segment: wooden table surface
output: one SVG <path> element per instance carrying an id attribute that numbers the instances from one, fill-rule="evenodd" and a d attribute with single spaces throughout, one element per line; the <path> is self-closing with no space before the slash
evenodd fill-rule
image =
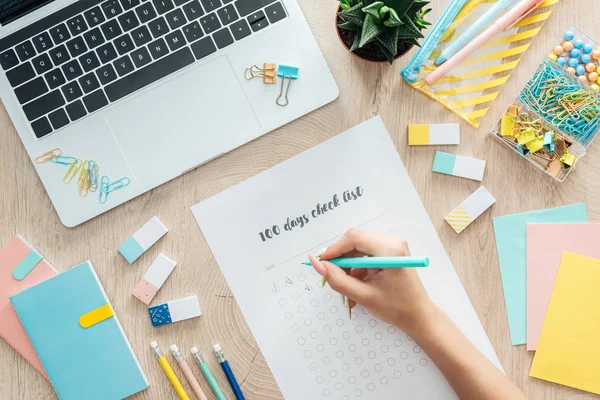
<path id="1" fill-rule="evenodd" d="M 487 134 L 570 23 L 600 40 L 600 9 L 590 1 L 562 0 L 477 130 L 461 121 L 461 146 L 448 150 L 488 160 L 484 183 L 498 202 L 459 236 L 443 220 L 444 216 L 478 187 L 479 182 L 451 178 L 431 173 L 431 163 L 436 148 L 408 148 L 406 130 L 409 123 L 459 122 L 459 118 L 408 86 L 398 75 L 416 50 L 392 65 L 367 63 L 352 57 L 340 44 L 333 23 L 335 0 L 300 0 L 300 4 L 340 88 L 339 99 L 324 107 L 74 229 L 67 229 L 60 223 L 3 106 L 0 110 L 0 245 L 4 245 L 15 233 L 20 233 L 61 271 L 91 259 L 149 380 L 151 387 L 133 399 L 177 399 L 148 345 L 156 339 L 166 353 L 171 343 L 177 343 L 182 350 L 195 346 L 210 355 L 213 342 L 222 344 L 248 399 L 276 399 L 282 397 L 267 365 L 190 211 L 192 205 L 320 143 L 377 114 L 381 115 L 484 327 L 509 377 L 533 399 L 591 399 L 599 397 L 527 377 L 532 357 L 523 346 L 512 347 L 510 343 L 491 217 L 586 201 L 591 222 L 600 220 L 600 140 L 596 142 L 565 183 L 559 184 L 535 170 Z M 149 264 L 161 251 L 178 261 L 178 267 L 154 300 L 160 302 L 197 294 L 203 307 L 204 317 L 157 329 L 151 328 L 144 305 L 129 294 Z M 55 399 L 51 386 L 4 341 L 0 339 L 0 399 Z M 123 241 L 155 214 L 170 228 L 169 234 L 131 267 L 115 250 Z M 431 21 L 438 19 L 449 0 L 433 0 Z M 229 389 L 217 363 L 211 355 L 210 364 L 222 386 Z"/>

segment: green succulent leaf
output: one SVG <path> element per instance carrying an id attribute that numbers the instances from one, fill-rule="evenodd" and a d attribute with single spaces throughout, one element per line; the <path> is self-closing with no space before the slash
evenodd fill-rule
<path id="1" fill-rule="evenodd" d="M 387 60 L 389 61 L 390 65 L 392 65 L 394 60 L 395 54 L 392 53 L 378 41 L 377 40 L 376 44 L 379 48 L 384 54 Z"/>
<path id="2" fill-rule="evenodd" d="M 409 16 L 404 16 L 402 19 L 403 24 L 400 28 L 399 37 L 404 38 L 422 38 L 423 36 L 420 31 L 416 24 L 412 20 Z"/>
<path id="3" fill-rule="evenodd" d="M 410 7 L 406 10 L 406 14 L 405 15 L 411 16 L 420 14 L 421 9 L 422 9 L 427 5 L 429 4 L 429 1 L 417 0 L 415 0 Z"/>
<path id="4" fill-rule="evenodd" d="M 397 52 L 398 44 L 398 38 L 399 26 L 394 28 L 388 29 L 376 38 L 377 43 L 382 47 L 383 46 L 388 52 L 392 54 L 392 58 L 396 56 Z"/>
<path id="5" fill-rule="evenodd" d="M 355 39 L 352 45 L 349 50 L 352 52 L 353 51 L 354 51 L 360 47 L 361 36 L 362 34 L 360 30 L 359 29 L 356 33 Z"/>
<path id="6" fill-rule="evenodd" d="M 349 30 L 354 31 L 359 31 L 361 30 L 361 26 L 356 24 L 355 23 L 350 21 L 345 21 L 347 22 L 339 23 L 337 26 L 341 29 Z"/>
<path id="7" fill-rule="evenodd" d="M 361 47 L 368 43 L 381 34 L 388 28 L 384 25 L 379 22 L 378 19 L 370 14 L 367 14 L 364 21 L 361 40 L 359 46 Z"/>
<path id="8" fill-rule="evenodd" d="M 389 27 L 397 27 L 401 25 L 403 25 L 403 23 L 399 17 L 395 10 L 390 8 L 389 11 L 387 18 L 383 19 L 382 18 L 384 25 L 385 25 Z"/>
<path id="9" fill-rule="evenodd" d="M 380 15 L 379 11 L 384 5 L 384 3 L 380 1 L 377 1 L 367 6 L 362 8 L 363 12 L 374 17 L 378 20 L 380 20 Z"/>
<path id="10" fill-rule="evenodd" d="M 365 14 L 362 10 L 363 6 L 361 1 L 359 3 L 351 7 L 351 8 L 340 11 L 338 15 L 344 19 L 345 21 L 349 21 L 361 26 L 362 26 L 365 18 Z"/>
<path id="11" fill-rule="evenodd" d="M 385 4 L 386 5 L 391 8 L 395 10 L 398 15 L 400 19 L 405 15 L 411 6 L 411 4 L 416 0 L 383 0 Z"/>

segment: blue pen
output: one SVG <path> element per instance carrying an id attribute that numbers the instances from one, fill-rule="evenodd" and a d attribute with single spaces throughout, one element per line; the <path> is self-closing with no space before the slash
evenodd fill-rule
<path id="1" fill-rule="evenodd" d="M 475 38 L 478 34 L 490 25 L 493 21 L 499 17 L 501 13 L 512 8 L 519 0 L 499 0 L 471 25 L 456 39 L 448 45 L 434 61 L 436 65 L 442 64 Z"/>
<path id="2" fill-rule="evenodd" d="M 407 268 L 428 267 L 430 262 L 429 257 L 359 257 L 357 258 L 338 258 L 329 260 L 325 260 L 341 268 L 377 268 L 384 269 Z M 309 262 L 305 262 L 304 265 L 311 266 L 313 265 Z"/>
<path id="3" fill-rule="evenodd" d="M 225 374 L 235 396 L 237 400 L 246 400 L 243 394 L 227 360 L 226 360 L 224 356 L 221 348 L 219 344 L 215 344 L 213 347 L 216 356 Z"/>

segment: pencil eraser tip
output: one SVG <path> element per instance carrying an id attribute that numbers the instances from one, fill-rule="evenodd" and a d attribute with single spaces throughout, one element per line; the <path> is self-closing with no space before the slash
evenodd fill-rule
<path id="1" fill-rule="evenodd" d="M 221 346 L 219 344 L 215 344 L 213 347 L 213 348 L 215 352 L 220 351 L 221 351 Z"/>
<path id="2" fill-rule="evenodd" d="M 152 341 L 150 344 L 151 348 L 153 348 L 153 349 L 158 347 L 158 343 L 156 341 Z"/>
<path id="3" fill-rule="evenodd" d="M 195 354 L 199 352 L 198 348 L 196 347 L 192 347 L 190 351 L 191 351 L 192 354 Z"/>
<path id="4" fill-rule="evenodd" d="M 178 351 L 178 347 L 174 344 L 173 343 L 170 347 L 170 350 L 175 352 Z"/>

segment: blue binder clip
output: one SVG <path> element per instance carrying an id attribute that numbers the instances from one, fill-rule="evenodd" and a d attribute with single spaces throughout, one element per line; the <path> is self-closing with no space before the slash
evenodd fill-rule
<path id="1" fill-rule="evenodd" d="M 281 81 L 281 87 L 279 96 L 276 100 L 276 104 L 280 106 L 287 106 L 289 103 L 288 99 L 288 95 L 290 87 L 292 80 L 296 80 L 298 78 L 298 74 L 299 68 L 285 65 L 279 65 L 278 69 L 277 76 L 282 78 Z M 284 95 L 284 88 L 286 80 L 288 81 L 287 88 Z M 281 102 L 283 96 L 285 102 Z"/>

